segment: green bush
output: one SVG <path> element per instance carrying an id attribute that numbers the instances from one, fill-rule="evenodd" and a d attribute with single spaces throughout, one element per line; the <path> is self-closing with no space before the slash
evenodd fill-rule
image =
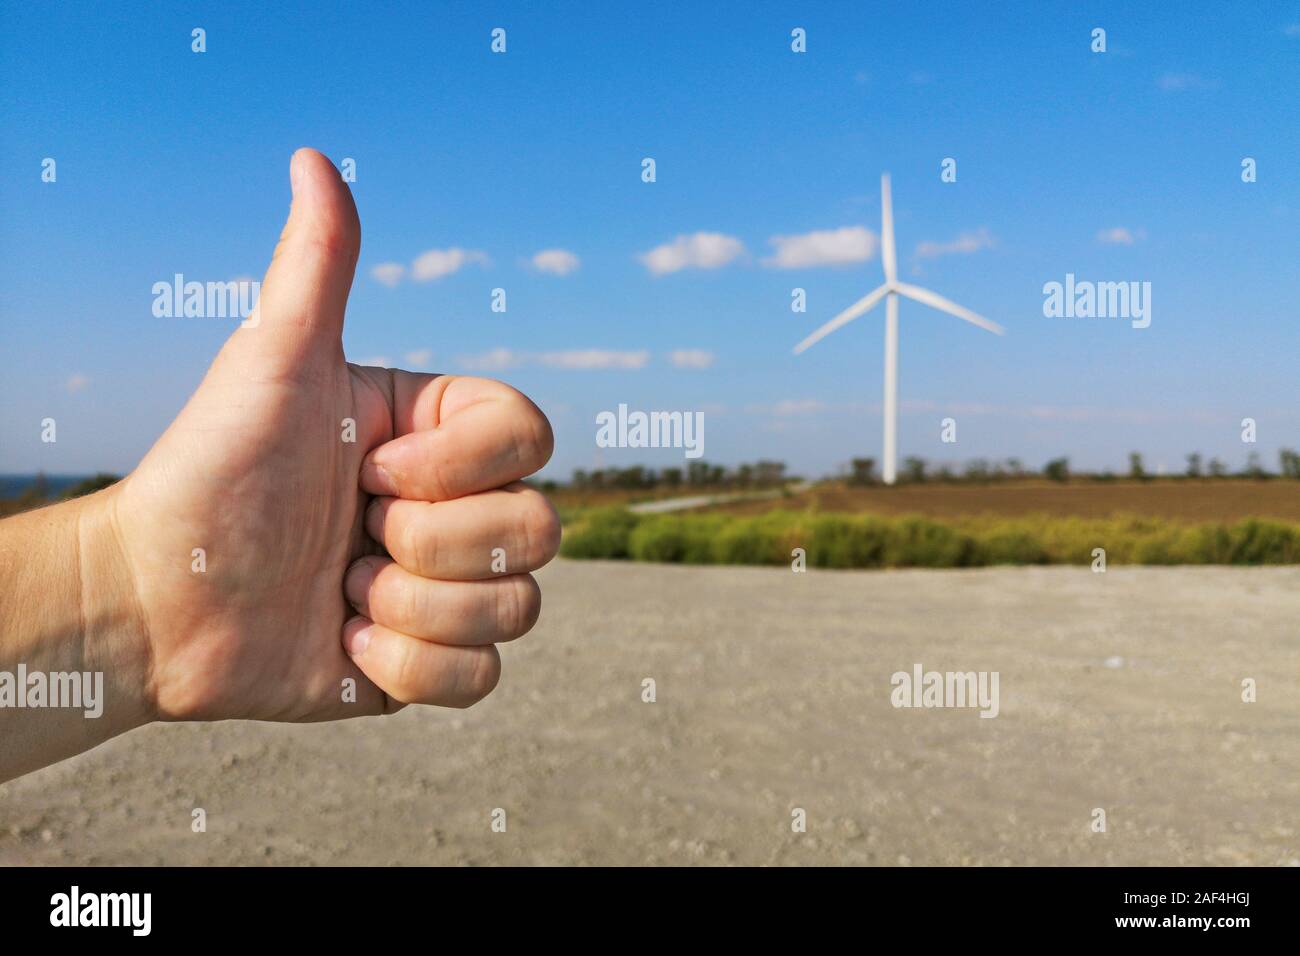
<path id="1" fill-rule="evenodd" d="M 1275 564 L 1296 563 L 1300 558 L 1300 537 L 1297 533 L 1297 528 L 1280 522 L 1255 519 L 1247 519 L 1234 526 L 1230 533 L 1229 556 L 1230 564 Z"/>
<path id="2" fill-rule="evenodd" d="M 1228 527 L 1220 523 L 1196 526 L 1184 529 L 1182 541 L 1183 550 L 1187 563 L 1208 564 L 1232 564 L 1232 533 Z"/>
<path id="3" fill-rule="evenodd" d="M 628 553 L 633 560 L 657 562 L 683 562 L 687 549 L 687 532 L 680 518 L 661 518 L 642 520 L 632 530 L 628 540 Z"/>
<path id="4" fill-rule="evenodd" d="M 809 563 L 815 566 L 833 568 L 879 568 L 886 564 L 891 538 L 891 526 L 884 520 L 869 516 L 820 515 L 810 521 L 809 528 Z"/>
<path id="5" fill-rule="evenodd" d="M 981 565 L 1015 565 L 1044 564 L 1050 561 L 1048 550 L 1040 537 L 1024 527 L 999 528 L 977 539 L 976 559 L 973 563 Z"/>
<path id="6" fill-rule="evenodd" d="M 1182 546 L 1185 541 L 1176 527 L 1163 532 L 1148 532 L 1135 543 L 1132 554 L 1132 563 L 1147 565 L 1173 565 L 1186 563 L 1186 551 Z"/>
<path id="7" fill-rule="evenodd" d="M 792 561 L 792 550 L 797 547 L 807 547 L 800 539 L 798 517 L 787 512 L 775 511 L 757 517 L 737 519 L 723 525 L 715 542 L 713 554 L 717 563 L 748 565 L 782 564 Z"/>
<path id="8" fill-rule="evenodd" d="M 1101 519 L 1036 517 L 1010 520 L 984 517 L 943 522 L 916 516 L 891 517 L 775 511 L 752 517 L 717 513 L 637 516 L 617 507 L 579 512 L 567 525 L 560 553 L 571 558 L 630 558 L 635 560 L 695 564 L 788 565 L 794 548 L 805 548 L 809 567 L 836 568 L 923 567 L 938 568 L 1059 563 L 1085 565 L 1093 562 L 1093 549 L 1105 548 L 1108 563 L 1162 565 L 1195 564 L 1300 564 L 1300 525 L 1253 518 L 1233 524 L 1182 525 L 1135 515 Z"/>
<path id="9" fill-rule="evenodd" d="M 567 527 L 563 535 L 560 552 L 563 556 L 580 559 L 617 558 L 629 558 L 629 538 L 638 521 L 637 516 L 620 508 L 594 509 L 572 527 Z"/>
<path id="10" fill-rule="evenodd" d="M 696 564 L 716 563 L 713 552 L 715 540 L 725 525 L 725 516 L 710 516 L 690 517 L 667 515 L 660 515 L 642 519 L 631 532 L 628 545 L 629 554 L 634 560 Z"/>
<path id="11" fill-rule="evenodd" d="M 1030 524 L 1031 532 L 1040 541 L 1050 563 L 1086 564 L 1091 562 L 1093 549 L 1100 546 L 1099 542 L 1106 539 L 1105 522 L 1074 517 L 1050 521 L 1045 519 Z M 996 534 L 997 526 L 987 530 L 986 534 Z"/>
<path id="12" fill-rule="evenodd" d="M 976 548 L 974 538 L 952 527 L 923 517 L 906 516 L 893 520 L 885 551 L 885 564 L 892 567 L 956 567 L 974 563 Z"/>

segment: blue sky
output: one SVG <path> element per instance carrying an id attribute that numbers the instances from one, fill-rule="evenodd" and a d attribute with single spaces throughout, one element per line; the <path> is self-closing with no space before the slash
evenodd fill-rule
<path id="1" fill-rule="evenodd" d="M 852 228 L 843 256 L 869 249 L 880 227 L 879 174 L 892 173 L 901 274 L 1006 326 L 1004 339 L 906 301 L 901 307 L 900 452 L 945 461 L 1014 456 L 1033 464 L 1066 454 L 1079 466 L 1122 469 L 1130 449 L 1175 471 L 1193 449 L 1238 466 L 1253 449 L 1273 468 L 1278 447 L 1300 447 L 1300 332 L 1296 322 L 1300 248 L 1300 3 L 1187 3 L 1156 10 L 1126 3 L 920 4 L 340 4 L 327 15 L 284 4 L 47 5 L 3 3 L 0 27 L 0 472 L 129 470 L 179 409 L 233 324 L 227 319 L 155 319 L 151 286 L 178 273 L 201 281 L 262 276 L 288 207 L 287 158 L 303 144 L 355 162 L 364 243 L 344 336 L 348 357 L 458 373 L 481 367 L 532 395 L 557 426 L 552 476 L 595 465 L 682 464 L 682 453 L 596 448 L 596 413 L 613 408 L 705 411 L 705 458 L 719 463 L 779 457 L 804 474 L 825 474 L 854 455 L 879 456 L 883 313 L 879 308 L 796 358 L 792 346 L 882 280 L 879 254 L 844 264 L 775 268 L 773 238 Z M 1044 318 L 1042 286 L 1065 278 L 1152 283 L 1152 326 L 1137 331 L 1126 320 Z M 717 235 L 694 246 L 726 264 L 654 275 L 640 256 L 697 232 Z M 464 250 L 458 271 L 416 282 L 411 265 L 429 250 Z M 562 277 L 532 265 L 536 253 L 557 248 L 576 255 L 579 267 Z M 1258 420 L 1259 444 L 1242 445 L 1239 422 Z M 940 419 L 957 419 L 958 443 L 940 443 Z M 389 262 L 405 269 L 394 285 L 371 275 Z M 58 421 L 58 443 L 39 442 L 42 418 Z M 507 30 L 507 53 L 490 52 L 492 28 Z M 807 313 L 790 311 L 792 288 L 807 289 Z M 1257 160 L 1258 182 L 1241 182 L 1242 158 Z M 791 52 L 792 28 L 807 30 L 807 53 Z M 943 158 L 957 159 L 957 182 L 940 182 Z M 1090 52 L 1092 28 L 1106 29 L 1107 52 Z M 191 52 L 192 28 L 206 29 L 207 52 Z M 642 158 L 655 158 L 657 182 L 641 182 Z M 507 290 L 507 313 L 489 309 L 495 287 Z M 57 160 L 57 182 L 41 182 L 43 158 Z"/>

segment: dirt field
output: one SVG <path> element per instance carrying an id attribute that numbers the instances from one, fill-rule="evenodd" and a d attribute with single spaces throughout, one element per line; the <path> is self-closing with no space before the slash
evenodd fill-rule
<path id="1" fill-rule="evenodd" d="M 0 787 L 0 864 L 261 864 L 664 863 L 687 864 L 1300 864 L 1300 569 L 1132 568 L 1097 574 L 1074 568 L 795 573 L 785 570 L 558 562 L 542 573 L 547 605 L 536 633 L 504 651 L 504 681 L 492 697 L 467 713 L 411 708 L 393 717 L 305 727 L 241 723 L 149 727 L 61 765 Z M 918 663 L 927 669 L 1000 672 L 1000 715 L 982 720 L 974 710 L 894 709 L 889 677 Z M 1258 703 L 1240 701 L 1243 677 L 1258 681 Z M 1107 833 L 1090 832 L 1094 807 L 1106 809 Z M 791 832 L 793 808 L 807 810 L 807 833 Z M 195 807 L 206 810 L 207 833 L 190 832 Z M 657 681 L 657 702 L 641 702 L 643 678 Z M 489 828 L 494 807 L 506 810 L 507 832 Z"/>
<path id="2" fill-rule="evenodd" d="M 932 483 L 886 487 L 849 488 L 841 484 L 824 484 L 784 499 L 721 505 L 716 510 L 749 515 L 777 508 L 800 510 L 811 507 L 827 512 L 868 512 L 886 515 L 914 513 L 937 518 L 951 518 L 985 514 L 1001 516 L 1044 514 L 1052 516 L 1105 517 L 1122 513 L 1190 522 L 1227 521 L 1258 517 L 1300 521 L 1300 482 L 1289 480 L 1240 480 L 1219 481 L 1075 482 L 1024 481 L 974 485 Z"/>

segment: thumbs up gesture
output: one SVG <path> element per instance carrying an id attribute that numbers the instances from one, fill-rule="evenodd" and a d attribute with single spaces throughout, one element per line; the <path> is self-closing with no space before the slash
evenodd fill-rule
<path id="1" fill-rule="evenodd" d="M 95 506 L 120 553 L 118 583 L 146 654 L 144 698 L 157 719 L 247 719 L 307 721 L 392 712 L 411 702 L 466 707 L 493 690 L 501 670 L 496 644 L 522 636 L 538 619 L 541 592 L 529 572 L 550 561 L 559 546 L 559 519 L 545 498 L 518 481 L 544 466 L 554 446 L 549 422 L 521 393 L 496 381 L 353 365 L 345 360 L 340 336 L 360 245 L 359 219 L 349 189 L 326 156 L 303 148 L 290 161 L 293 205 L 263 282 L 256 315 L 232 334 L 184 410 L 130 476 L 97 498 Z"/>

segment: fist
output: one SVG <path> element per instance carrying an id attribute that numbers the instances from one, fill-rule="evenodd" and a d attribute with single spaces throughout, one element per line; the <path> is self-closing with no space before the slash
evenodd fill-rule
<path id="1" fill-rule="evenodd" d="M 302 149 L 290 161 L 293 205 L 263 282 L 256 313 L 230 336 L 195 395 L 133 473 L 112 489 L 108 502 L 148 663 L 148 701 L 156 717 L 176 720 L 233 718 L 304 721 L 393 712 L 409 702 L 467 707 L 491 691 L 501 675 L 497 644 L 520 637 L 537 622 L 541 593 L 531 573 L 558 551 L 558 517 L 543 496 L 519 481 L 544 466 L 554 447 L 550 425 L 535 405 L 516 390 L 489 380 L 359 366 L 345 362 L 341 339 L 346 304 L 360 247 L 359 221 L 350 191 L 327 158 Z"/>

